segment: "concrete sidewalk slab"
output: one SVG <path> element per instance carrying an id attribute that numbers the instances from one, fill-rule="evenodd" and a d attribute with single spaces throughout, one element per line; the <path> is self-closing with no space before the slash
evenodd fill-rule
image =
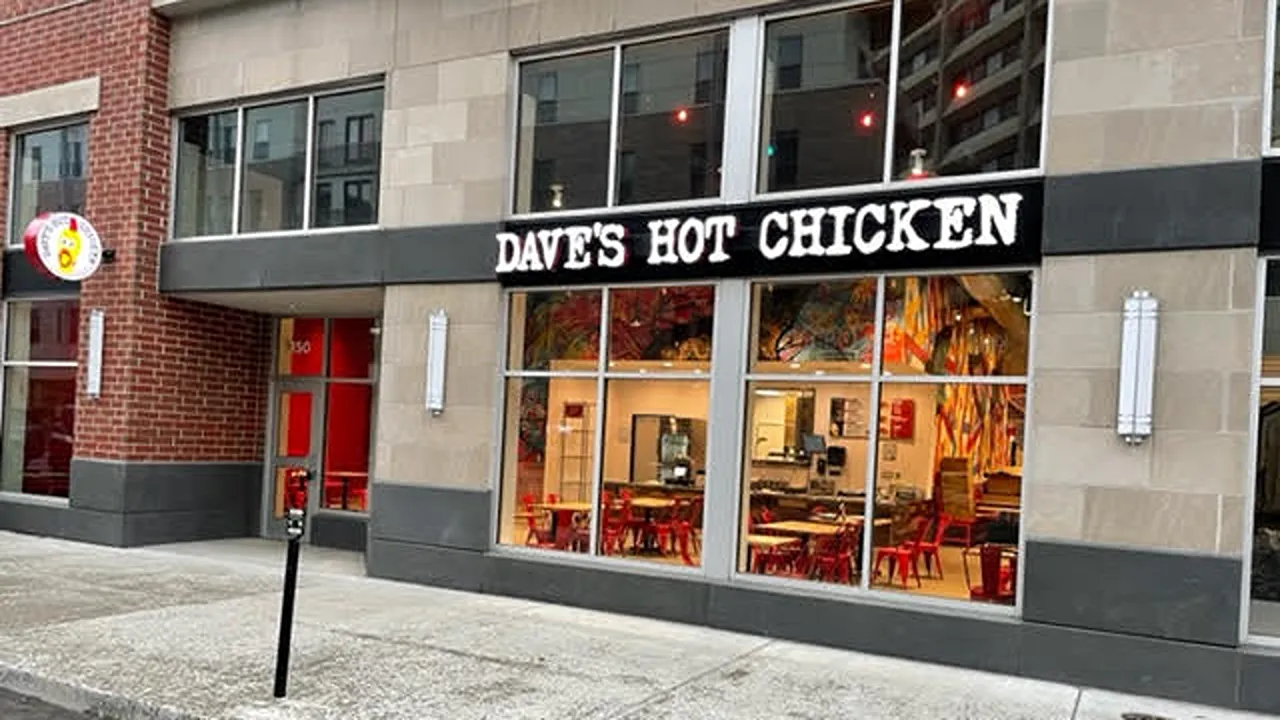
<path id="1" fill-rule="evenodd" d="M 800 645 L 702 628 L 518 600 L 363 578 L 358 556 L 305 548 L 298 602 L 289 701 L 270 698 L 279 605 L 282 544 L 263 541 L 218 542 L 145 549 L 111 549 L 0 532 L 0 686 L 124 720 L 186 720 L 190 718 L 344 720 L 407 718 L 768 718 L 950 719 L 1118 720 L 1120 713 L 1172 705 L 1091 692 L 1063 685 Z M 1179 706 L 1174 719 L 1257 717 Z"/>

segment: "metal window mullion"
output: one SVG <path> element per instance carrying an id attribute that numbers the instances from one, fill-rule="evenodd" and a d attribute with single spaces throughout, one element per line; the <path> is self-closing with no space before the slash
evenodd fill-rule
<path id="1" fill-rule="evenodd" d="M 896 0 L 892 6 L 892 19 L 891 44 L 889 58 L 890 63 L 886 102 L 886 124 L 884 156 L 883 181 L 887 183 L 893 180 L 893 169 L 897 99 L 898 95 L 897 89 L 899 80 L 899 57 L 901 37 L 902 11 L 903 0 Z"/>
<path id="2" fill-rule="evenodd" d="M 759 146 L 757 135 L 758 96 L 759 92 L 758 70 L 762 45 L 762 21 L 755 16 L 734 21 L 730 27 L 725 105 L 725 122 L 721 162 L 721 197 L 728 202 L 744 202 L 750 199 L 755 186 L 755 164 Z"/>
<path id="3" fill-rule="evenodd" d="M 610 297 L 608 287 L 601 290 L 601 315 L 599 331 L 595 405 L 593 417 L 594 429 L 592 440 L 592 454 L 590 482 L 589 544 L 588 555 L 595 557 L 598 553 L 599 524 L 602 511 L 599 502 L 601 479 L 603 465 L 606 382 L 603 371 L 606 366 L 608 357 L 607 336 L 610 315 L 609 310 Z"/>
<path id="4" fill-rule="evenodd" d="M 314 180 L 315 154 L 316 96 L 308 96 L 307 101 L 307 119 L 304 178 L 303 187 L 302 230 L 311 228 L 312 193 Z"/>
<path id="5" fill-rule="evenodd" d="M 609 155 L 607 168 L 607 180 L 606 207 L 612 207 L 617 204 L 617 182 L 620 128 L 620 106 L 622 63 L 622 45 L 615 45 L 613 59 L 610 112 Z M 604 339 L 602 334 L 601 340 L 602 344 Z"/>
<path id="6" fill-rule="evenodd" d="M 701 565 L 705 574 L 718 580 L 728 580 L 736 570 L 742 528 L 741 517 L 742 502 L 750 502 L 749 494 L 745 498 L 742 439 L 746 419 L 743 401 L 745 360 L 750 347 L 748 327 L 751 321 L 751 286 L 747 280 L 727 280 L 718 287 L 715 302 L 712 347 L 712 368 L 708 390 L 708 440 L 704 499 Z"/>
<path id="7" fill-rule="evenodd" d="M 1035 357 L 1040 285 L 1039 270 L 1033 270 L 1031 274 L 1031 287 L 1030 292 L 1031 310 L 1028 317 L 1027 372 L 1026 381 L 1023 386 L 1024 398 L 1022 433 L 1019 444 L 1022 453 L 1021 466 L 1023 470 L 1019 496 L 1020 509 L 1026 516 L 1027 500 L 1025 490 L 1027 486 L 1025 468 L 1030 467 L 1034 470 L 1033 457 L 1035 452 L 1028 447 L 1029 426 L 1033 417 L 1035 401 L 1033 392 L 1034 366 L 1031 362 L 1031 358 Z M 1023 606 L 1026 562 L 1017 562 L 1014 609 L 1020 616 Z M 1026 558 L 1026 533 L 1023 524 L 1019 522 L 1017 543 L 1020 558 Z M 1009 412 L 1006 406 L 1005 414 L 1007 420 Z"/>
<path id="8" fill-rule="evenodd" d="M 864 514 L 861 552 L 862 556 L 860 586 L 864 589 L 869 589 L 873 569 L 871 565 L 875 530 L 876 487 L 875 482 L 878 463 L 879 445 L 880 399 L 881 395 L 883 342 L 886 284 L 885 277 L 880 275 L 877 279 L 877 289 L 875 307 L 875 325 L 873 343 L 872 374 L 868 407 L 869 420 L 868 425 L 867 453 L 864 484 Z"/>
<path id="9" fill-rule="evenodd" d="M 231 234 L 238 234 L 241 229 L 241 220 L 243 199 L 244 149 L 247 132 L 245 125 L 245 111 L 244 107 L 237 107 L 236 112 L 237 118 L 235 156 L 234 160 L 235 164 L 233 175 L 233 192 L 231 212 Z"/>

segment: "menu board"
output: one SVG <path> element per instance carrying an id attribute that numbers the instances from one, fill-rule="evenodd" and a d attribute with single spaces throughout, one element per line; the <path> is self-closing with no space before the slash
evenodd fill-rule
<path id="1" fill-rule="evenodd" d="M 914 436 L 915 405 L 913 399 L 901 398 L 881 403 L 879 429 L 881 439 L 900 440 L 912 440 Z"/>

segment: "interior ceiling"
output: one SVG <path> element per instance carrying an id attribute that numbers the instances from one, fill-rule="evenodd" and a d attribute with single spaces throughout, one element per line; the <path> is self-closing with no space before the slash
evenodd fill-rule
<path id="1" fill-rule="evenodd" d="M 383 303 L 383 289 L 379 287 L 363 287 L 359 288 L 192 293 L 174 293 L 174 297 L 277 316 L 372 317 L 381 315 Z"/>

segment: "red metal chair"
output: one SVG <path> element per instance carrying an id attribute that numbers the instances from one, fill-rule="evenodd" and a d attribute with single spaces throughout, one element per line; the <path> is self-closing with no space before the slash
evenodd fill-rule
<path id="1" fill-rule="evenodd" d="M 812 559 L 812 569 L 819 580 L 849 583 L 854 575 L 855 564 L 854 555 L 859 546 L 857 529 L 850 525 L 841 526 L 840 533 L 822 540 Z"/>
<path id="2" fill-rule="evenodd" d="M 549 529 L 541 527 L 539 523 L 540 513 L 535 509 L 536 497 L 531 493 L 522 497 L 522 504 L 525 509 L 523 515 L 526 520 L 528 529 L 525 544 L 531 546 L 547 548 L 556 546 Z"/>
<path id="3" fill-rule="evenodd" d="M 890 564 L 889 582 L 892 583 L 892 576 L 896 570 L 901 577 L 904 590 L 907 586 L 909 574 L 914 574 L 918 587 L 921 586 L 918 564 L 921 544 L 930 524 L 928 516 L 922 515 L 912 519 L 911 539 L 896 546 L 876 548 L 873 577 L 879 577 L 882 562 L 887 559 Z"/>
<path id="4" fill-rule="evenodd" d="M 932 540 L 919 542 L 916 547 L 918 556 L 924 560 L 927 574 L 932 576 L 933 566 L 936 562 L 939 579 L 944 579 L 943 565 L 940 552 L 945 535 L 951 524 L 951 517 L 947 514 L 941 514 L 936 518 Z"/>

